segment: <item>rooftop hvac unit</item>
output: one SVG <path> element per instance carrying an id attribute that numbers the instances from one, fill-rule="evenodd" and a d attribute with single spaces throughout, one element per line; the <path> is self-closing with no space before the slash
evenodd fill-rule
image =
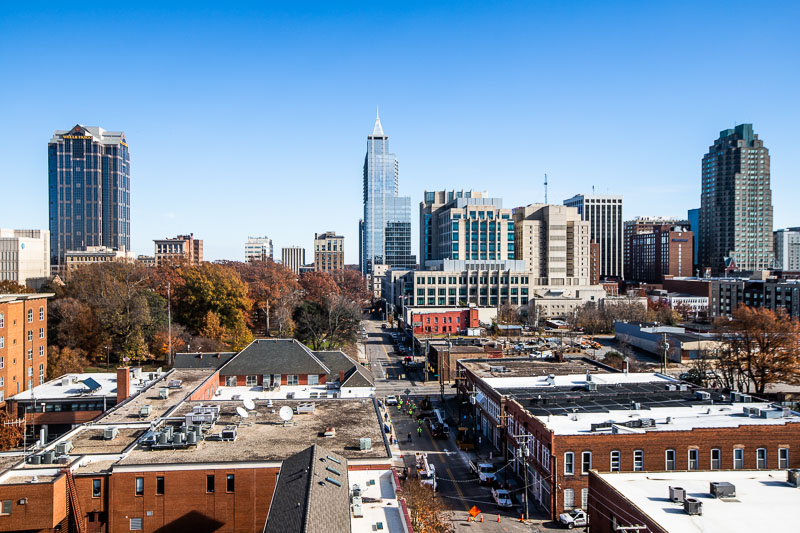
<path id="1" fill-rule="evenodd" d="M 740 401 L 740 395 L 739 393 L 735 391 L 731 391 L 730 394 L 730 399 L 731 403 L 735 403 Z"/>
<path id="2" fill-rule="evenodd" d="M 731 483 L 727 482 L 710 482 L 710 493 L 716 498 L 731 498 L 736 496 L 735 486 Z"/>
<path id="3" fill-rule="evenodd" d="M 315 402 L 305 402 L 299 404 L 296 409 L 297 414 L 305 413 L 312 414 L 315 412 Z"/>
<path id="4" fill-rule="evenodd" d="M 694 498 L 685 498 L 683 502 L 684 510 L 687 514 L 692 515 L 702 515 L 702 502 Z"/>
<path id="5" fill-rule="evenodd" d="M 169 440 L 169 433 L 166 430 L 162 431 L 158 434 L 158 444 L 160 445 L 164 445 L 168 444 Z"/>
<path id="6" fill-rule="evenodd" d="M 37 465 L 41 464 L 42 458 L 40 455 L 31 455 L 29 458 L 29 463 L 32 464 Z"/>
<path id="7" fill-rule="evenodd" d="M 372 443 L 371 438 L 365 438 L 361 437 L 359 442 L 360 444 L 360 450 L 371 450 L 372 446 Z"/>
<path id="8" fill-rule="evenodd" d="M 792 409 L 788 407 L 783 407 L 781 408 L 782 412 L 782 416 L 785 418 L 792 417 Z"/>
<path id="9" fill-rule="evenodd" d="M 677 391 L 678 389 L 677 385 L 671 384 L 670 384 L 666 386 L 666 390 L 671 391 Z"/>
<path id="10" fill-rule="evenodd" d="M 44 464 L 53 464 L 55 460 L 55 454 L 54 450 L 48 450 L 42 454 L 42 459 L 41 463 Z"/>
<path id="11" fill-rule="evenodd" d="M 360 498 L 357 498 L 358 502 L 357 504 L 354 500 L 354 502 L 352 506 L 353 516 L 355 518 L 362 518 L 363 516 L 363 510 Z M 356 500 L 356 498 L 353 499 Z"/>
<path id="12" fill-rule="evenodd" d="M 686 492 L 684 488 L 680 487 L 676 487 L 670 486 L 669 489 L 669 499 L 673 502 L 678 503 L 683 503 L 686 497 Z"/>
<path id="13" fill-rule="evenodd" d="M 181 387 L 181 385 L 182 381 L 178 379 L 174 379 L 169 381 L 169 388 L 176 389 L 182 388 Z"/>
<path id="14" fill-rule="evenodd" d="M 739 401 L 743 403 L 748 403 L 752 401 L 752 396 L 748 394 L 740 394 L 739 397 Z"/>
<path id="15" fill-rule="evenodd" d="M 585 390 L 588 391 L 597 391 L 598 389 L 597 383 L 595 382 L 590 381 L 586 381 L 585 386 Z"/>
<path id="16" fill-rule="evenodd" d="M 56 444 L 55 450 L 57 455 L 63 455 L 67 454 L 72 450 L 73 446 L 72 442 L 69 440 Z"/>
<path id="17" fill-rule="evenodd" d="M 143 405 L 140 409 L 139 416 L 142 417 L 149 417 L 152 412 L 152 406 L 149 404 L 145 405 Z"/>
<path id="18" fill-rule="evenodd" d="M 703 401 L 707 401 L 711 399 L 711 395 L 709 392 L 705 391 L 697 391 L 696 390 L 695 395 L 697 399 Z"/>
<path id="19" fill-rule="evenodd" d="M 104 429 L 104 439 L 107 440 L 112 440 L 118 436 L 119 431 L 118 427 L 114 426 L 110 427 L 108 427 Z"/>
<path id="20" fill-rule="evenodd" d="M 359 484 L 354 484 L 352 490 L 352 496 L 354 500 L 357 497 L 361 498 L 362 493 L 361 488 Z"/>
<path id="21" fill-rule="evenodd" d="M 684 391 L 684 392 L 689 390 L 689 386 L 686 384 L 681 384 L 680 386 L 679 384 L 680 391 Z"/>
<path id="22" fill-rule="evenodd" d="M 641 427 L 654 427 L 655 425 L 655 420 L 652 418 L 642 418 L 640 419 Z"/>
<path id="23" fill-rule="evenodd" d="M 783 418 L 783 410 L 775 409 L 762 409 L 760 414 L 761 418 Z"/>
<path id="24" fill-rule="evenodd" d="M 173 443 L 176 445 L 180 445 L 184 444 L 185 434 L 179 432 L 173 435 Z"/>
<path id="25" fill-rule="evenodd" d="M 62 386 L 69 386 L 71 382 L 71 378 L 68 376 L 64 377 L 63 377 L 61 381 Z"/>
<path id="26" fill-rule="evenodd" d="M 186 443 L 190 445 L 194 445 L 197 444 L 197 434 L 193 431 L 188 431 L 187 435 L 186 436 Z"/>
<path id="27" fill-rule="evenodd" d="M 160 387 L 159 390 L 159 398 L 162 399 L 168 399 L 170 389 L 167 387 Z"/>
<path id="28" fill-rule="evenodd" d="M 227 426 L 221 431 L 220 436 L 221 440 L 226 441 L 235 441 L 237 434 L 237 428 L 234 426 Z"/>
<path id="29" fill-rule="evenodd" d="M 787 472 L 787 482 L 791 485 L 796 488 L 800 488 L 800 469 L 788 469 Z"/>
<path id="30" fill-rule="evenodd" d="M 139 367 L 134 367 L 132 370 L 132 375 L 133 379 L 140 379 L 141 375 L 141 368 Z"/>

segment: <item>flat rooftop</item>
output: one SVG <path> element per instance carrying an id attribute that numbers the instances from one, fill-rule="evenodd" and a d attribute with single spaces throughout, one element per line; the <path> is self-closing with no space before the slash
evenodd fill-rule
<path id="1" fill-rule="evenodd" d="M 37 401 L 102 397 L 116 397 L 117 379 L 116 373 L 70 373 L 49 381 L 28 390 L 19 393 L 9 398 L 18 401 L 32 401 L 35 397 Z M 82 380 L 92 379 L 100 385 L 100 389 L 92 391 Z"/>
<path id="2" fill-rule="evenodd" d="M 491 358 L 464 360 L 460 364 L 477 376 L 486 380 L 492 378 L 501 378 L 505 379 L 519 377 L 546 376 L 550 374 L 560 375 L 567 374 L 583 374 L 587 372 L 604 372 L 603 368 L 587 359 L 579 358 L 566 359 L 562 362 L 557 362 L 553 360 L 539 360 L 526 357 L 524 358 Z M 504 371 L 498 371 L 501 367 Z"/>
<path id="3" fill-rule="evenodd" d="M 145 433 L 146 428 L 138 428 L 122 427 L 118 429 L 118 436 L 110 440 L 104 440 L 104 428 L 90 427 L 78 433 L 70 439 L 73 445 L 70 455 L 83 455 L 110 454 L 121 453 L 141 436 Z M 61 439 L 57 442 L 63 442 L 65 439 Z"/>
<path id="4" fill-rule="evenodd" d="M 15 454 L 0 455 L 0 473 L 4 472 L 16 464 L 23 462 L 23 455 L 14 453 Z"/>
<path id="5" fill-rule="evenodd" d="M 161 378 L 136 396 L 106 413 L 98 422 L 105 424 L 133 423 L 143 421 L 151 421 L 159 418 L 181 402 L 205 380 L 214 373 L 214 369 L 177 369 L 161 376 Z M 160 399 L 159 394 L 159 389 L 168 385 L 171 380 L 181 380 L 180 388 L 170 389 L 168 399 Z M 140 409 L 146 405 L 151 405 L 151 412 L 149 416 L 139 417 Z"/>
<path id="6" fill-rule="evenodd" d="M 236 441 L 208 440 L 209 436 L 220 433 L 225 426 L 236 425 L 241 421 L 235 408 L 242 406 L 241 402 L 226 401 L 186 402 L 169 418 L 181 419 L 196 405 L 219 405 L 220 417 L 206 435 L 206 440 L 200 440 L 196 446 L 180 449 L 155 450 L 139 445 L 127 457 L 120 461 L 119 465 L 156 464 L 180 464 L 213 462 L 280 461 L 307 448 L 310 444 L 317 444 L 350 460 L 390 458 L 383 441 L 383 422 L 378 418 L 372 398 L 359 399 L 328 399 L 315 402 L 315 412 L 310 414 L 296 414 L 288 425 L 284 426 L 278 414 L 279 409 L 284 405 L 296 408 L 302 401 L 274 401 L 272 407 L 268 407 L 266 401 L 257 401 L 255 410 L 238 426 Z M 363 436 L 372 440 L 372 450 L 360 450 L 360 440 Z M 327 427 L 334 427 L 336 433 L 334 437 L 324 437 Z"/>
<path id="7" fill-rule="evenodd" d="M 658 384 L 662 390 L 666 384 L 678 383 L 675 379 L 658 373 L 607 373 L 590 374 L 590 380 L 587 380 L 587 374 L 555 374 L 552 379 L 545 375 L 522 377 L 498 377 L 484 378 L 484 382 L 501 392 L 508 390 L 512 391 L 520 389 L 536 389 L 537 393 L 564 388 L 585 388 L 585 384 L 589 381 L 602 385 L 611 386 L 622 386 L 647 383 Z M 504 376 L 504 373 L 496 373 L 497 376 Z"/>
<path id="8" fill-rule="evenodd" d="M 597 475 L 669 533 L 706 532 L 760 531 L 765 528 L 770 529 L 770 515 L 776 513 L 772 518 L 776 529 L 792 529 L 793 519 L 787 516 L 787 520 L 779 520 L 778 515 L 793 514 L 792 509 L 800 509 L 800 489 L 788 485 L 786 471 L 779 470 L 741 471 L 712 471 L 645 473 L 605 473 Z M 702 502 L 702 515 L 689 515 L 684 512 L 682 504 L 671 502 L 668 498 L 670 485 L 685 488 L 688 497 L 695 498 Z M 735 485 L 736 498 L 715 499 L 710 493 L 710 482 L 729 482 Z"/>
<path id="9" fill-rule="evenodd" d="M 389 533 L 405 533 L 403 514 L 395 490 L 392 469 L 386 470 L 348 470 L 348 479 L 351 491 L 354 485 L 358 485 L 362 492 L 362 506 L 363 518 L 356 518 L 351 516 L 351 533 L 371 533 L 376 530 L 376 524 L 379 522 L 383 524 L 383 530 Z"/>

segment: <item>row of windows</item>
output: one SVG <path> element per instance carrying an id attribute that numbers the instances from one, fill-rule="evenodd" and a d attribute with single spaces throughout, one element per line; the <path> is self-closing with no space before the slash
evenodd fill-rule
<path id="1" fill-rule="evenodd" d="M 145 492 L 144 477 L 135 477 L 134 492 L 136 496 L 143 496 Z M 100 498 L 102 494 L 102 479 L 94 479 L 92 482 L 92 498 Z M 156 476 L 155 495 L 165 495 L 165 478 L 162 476 Z M 235 474 L 226 474 L 226 493 L 235 493 Z M 206 493 L 214 493 L 216 488 L 215 475 L 211 474 L 206 476 Z"/>
<path id="2" fill-rule="evenodd" d="M 34 313 L 33 309 L 27 309 L 27 322 L 31 324 L 34 320 Z M 0 313 L 0 328 L 5 328 L 5 318 L 4 313 Z M 44 321 L 44 307 L 39 307 L 39 321 Z M 16 321 L 14 321 L 14 325 L 16 325 Z"/>
<path id="3" fill-rule="evenodd" d="M 574 475 L 576 471 L 575 458 L 575 452 L 565 452 L 564 457 L 564 475 Z M 699 449 L 688 449 L 687 470 L 700 470 L 700 465 Z M 675 449 L 666 449 L 665 454 L 665 463 L 664 470 L 670 471 L 677 469 L 677 453 Z M 733 448 L 732 469 L 744 469 L 745 452 L 743 448 Z M 718 470 L 723 468 L 720 448 L 710 449 L 710 470 Z M 758 448 L 755 452 L 757 469 L 768 469 L 768 452 L 766 448 Z M 592 452 L 584 450 L 581 454 L 581 475 L 587 475 L 592 468 Z M 613 450 L 610 454 L 609 470 L 613 472 L 621 471 L 621 451 Z M 644 471 L 644 450 L 633 450 L 633 471 Z M 789 468 L 789 448 L 778 448 L 778 469 Z"/>

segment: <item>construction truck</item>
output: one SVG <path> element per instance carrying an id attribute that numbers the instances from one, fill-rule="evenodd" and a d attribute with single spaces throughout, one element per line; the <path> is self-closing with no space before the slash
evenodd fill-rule
<path id="1" fill-rule="evenodd" d="M 419 481 L 422 485 L 427 485 L 431 487 L 435 493 L 437 489 L 435 466 L 429 463 L 427 453 L 417 452 L 415 454 L 417 474 Z"/>

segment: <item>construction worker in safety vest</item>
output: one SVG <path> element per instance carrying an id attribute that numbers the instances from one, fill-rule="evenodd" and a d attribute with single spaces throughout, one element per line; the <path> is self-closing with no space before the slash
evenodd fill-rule
<path id="1" fill-rule="evenodd" d="M 419 438 L 420 436 L 421 438 L 422 431 L 422 427 L 420 426 L 418 426 L 417 430 Z"/>

